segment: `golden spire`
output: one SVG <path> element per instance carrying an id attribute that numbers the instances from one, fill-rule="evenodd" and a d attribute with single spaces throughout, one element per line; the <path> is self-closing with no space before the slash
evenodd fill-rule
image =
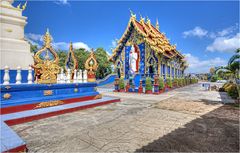
<path id="1" fill-rule="evenodd" d="M 49 32 L 49 31 L 48 27 L 46 33 L 43 38 L 45 46 L 48 48 L 51 46 L 51 42 L 52 40 L 51 36 Z"/>
<path id="2" fill-rule="evenodd" d="M 159 30 L 159 26 L 158 19 L 156 21 L 156 29 Z"/>
<path id="3" fill-rule="evenodd" d="M 71 41 L 70 43 L 70 51 L 74 50 L 73 49 L 73 45 Z"/>

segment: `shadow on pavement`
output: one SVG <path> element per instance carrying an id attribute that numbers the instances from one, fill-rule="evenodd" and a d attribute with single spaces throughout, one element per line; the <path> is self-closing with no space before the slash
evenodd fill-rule
<path id="1" fill-rule="evenodd" d="M 164 136 L 134 151 L 137 152 L 239 152 L 239 109 L 234 108 L 230 106 L 225 105 L 218 108 L 194 120 L 189 123 L 185 124 L 183 128 L 179 128 Z M 203 101 L 209 104 L 213 103 L 208 101 L 203 100 Z"/>

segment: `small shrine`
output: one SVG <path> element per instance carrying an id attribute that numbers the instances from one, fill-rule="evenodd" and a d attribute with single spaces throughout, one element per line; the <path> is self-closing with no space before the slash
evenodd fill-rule
<path id="1" fill-rule="evenodd" d="M 131 16 L 126 29 L 124 33 L 118 42 L 117 47 L 113 50 L 113 54 L 110 59 L 114 65 L 114 69 L 117 74 L 119 78 L 129 79 L 134 78 L 138 85 L 141 79 L 148 76 L 153 79 L 155 75 L 162 76 L 165 80 L 167 76 L 168 77 L 175 78 L 182 77 L 184 73 L 186 67 L 186 63 L 182 54 L 176 49 L 176 45 L 172 45 L 169 40 L 164 33 L 160 32 L 158 20 L 156 22 L 156 26 L 153 26 L 149 18 L 146 19 L 141 16 L 140 21 L 138 21 L 135 14 L 131 13 Z"/>

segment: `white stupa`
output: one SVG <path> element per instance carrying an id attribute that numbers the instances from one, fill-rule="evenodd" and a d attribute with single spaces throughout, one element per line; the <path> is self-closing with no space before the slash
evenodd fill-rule
<path id="1" fill-rule="evenodd" d="M 27 70 L 29 65 L 33 64 L 33 60 L 32 55 L 30 52 L 30 45 L 24 38 L 24 28 L 27 22 L 26 21 L 27 17 L 22 16 L 22 12 L 25 8 L 13 7 L 12 4 L 14 0 L 1 0 L 0 5 L 0 26 L 1 30 L 0 37 L 0 46 L 1 66 L 1 70 L 2 68 L 3 70 L 6 65 L 11 69 L 15 69 L 19 66 L 23 69 Z"/>

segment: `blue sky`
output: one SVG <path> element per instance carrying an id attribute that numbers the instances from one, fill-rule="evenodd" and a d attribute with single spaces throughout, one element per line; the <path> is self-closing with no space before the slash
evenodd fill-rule
<path id="1" fill-rule="evenodd" d="M 151 19 L 151 23 L 154 25 L 157 18 L 160 25 L 160 31 L 165 32 L 167 36 L 172 44 L 177 44 L 177 49 L 186 56 L 189 64 L 188 72 L 208 72 L 210 67 L 222 65 L 226 64 L 228 59 L 239 45 L 239 40 L 240 36 L 239 31 L 239 1 L 228 2 L 204 1 L 200 2 L 184 1 L 139 1 L 117 1 L 119 2 L 109 1 L 100 2 L 94 1 L 72 1 L 62 0 L 58 1 L 29 1 L 27 8 L 22 14 L 28 17 L 28 23 L 25 28 L 25 37 L 34 43 L 41 43 L 41 35 L 43 35 L 48 27 L 54 39 L 54 48 L 67 49 L 70 41 L 73 41 L 75 47 L 93 48 L 102 47 L 106 49 L 111 55 L 111 48 L 115 46 L 114 40 L 121 37 L 128 23 L 130 16 L 129 8 L 136 14 L 138 19 L 141 15 L 145 17 L 147 16 Z M 14 3 L 15 6 L 21 2 L 18 1 Z"/>

